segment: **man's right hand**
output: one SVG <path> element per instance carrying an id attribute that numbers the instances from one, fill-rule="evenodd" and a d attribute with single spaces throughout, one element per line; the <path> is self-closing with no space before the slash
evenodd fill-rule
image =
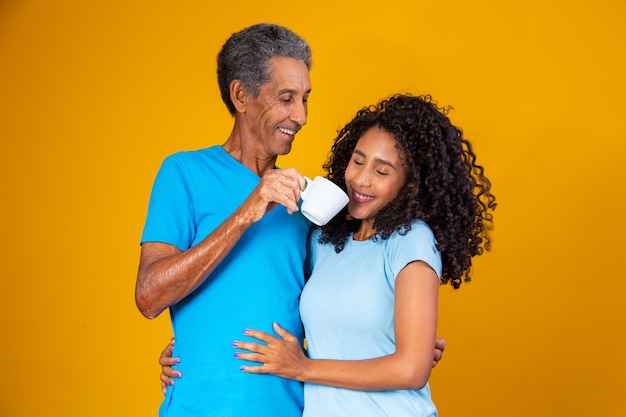
<path id="1" fill-rule="evenodd" d="M 240 210 L 248 214 L 251 222 L 259 221 L 263 216 L 278 204 L 285 206 L 290 214 L 299 211 L 298 205 L 301 190 L 306 187 L 306 181 L 302 175 L 294 168 L 270 170 L 263 174 L 260 182 L 244 202 L 240 208 Z"/>
<path id="2" fill-rule="evenodd" d="M 241 205 L 208 236 L 201 242 L 195 246 L 183 251 L 172 245 L 160 242 L 144 242 L 142 245 L 135 297 L 140 312 L 147 318 L 155 318 L 163 311 L 184 298 L 200 286 L 236 244 L 247 229 L 254 223 L 260 220 L 270 210 L 278 204 L 285 206 L 290 213 L 298 211 L 298 204 L 300 197 L 300 190 L 306 186 L 306 180 L 295 168 L 283 169 L 273 169 L 265 173 L 259 183 Z"/>

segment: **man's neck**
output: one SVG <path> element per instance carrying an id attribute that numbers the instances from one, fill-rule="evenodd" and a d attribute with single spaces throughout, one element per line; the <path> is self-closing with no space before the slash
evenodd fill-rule
<path id="1" fill-rule="evenodd" d="M 257 149 L 253 143 L 242 143 L 240 136 L 233 132 L 228 139 L 222 146 L 224 150 L 241 163 L 260 177 L 267 171 L 275 168 L 277 156 L 261 156 Z"/>

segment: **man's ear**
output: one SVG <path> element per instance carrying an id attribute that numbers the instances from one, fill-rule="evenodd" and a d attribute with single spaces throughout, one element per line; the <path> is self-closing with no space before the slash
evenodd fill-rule
<path id="1" fill-rule="evenodd" d="M 231 101 L 238 112 L 245 113 L 248 94 L 247 90 L 244 87 L 240 80 L 234 79 L 230 84 L 230 89 L 229 87 Z"/>

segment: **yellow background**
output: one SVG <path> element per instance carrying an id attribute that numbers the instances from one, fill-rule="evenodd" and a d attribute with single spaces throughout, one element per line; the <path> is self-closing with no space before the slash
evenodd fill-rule
<path id="1" fill-rule="evenodd" d="M 241 1 L 212 7 L 208 1 L 116 0 L 97 2 L 73 0 L 0 2 L 0 177 L 2 234 L 0 284 L 0 416 L 154 416 L 161 400 L 156 357 L 171 335 L 167 313 L 150 322 L 137 312 L 133 297 L 140 238 L 152 180 L 163 158 L 173 152 L 222 143 L 232 123 L 218 95 L 214 57 L 229 34 L 255 22 L 266 21 L 285 24 L 309 40 L 314 56 L 309 124 L 298 136 L 292 154 L 278 162 L 312 176 L 319 173 L 334 133 L 362 106 L 395 92 L 431 93 L 442 104 L 454 106 L 451 117 L 472 141 L 498 196 L 493 252 L 475 262 L 473 283 L 456 292 L 442 287 L 439 334 L 449 341 L 445 357 L 430 377 L 433 394 L 442 416 L 626 416 L 625 275 L 624 271 L 625 155 L 626 2 L 614 0 L 554 2 L 446 1 L 271 2 Z"/>

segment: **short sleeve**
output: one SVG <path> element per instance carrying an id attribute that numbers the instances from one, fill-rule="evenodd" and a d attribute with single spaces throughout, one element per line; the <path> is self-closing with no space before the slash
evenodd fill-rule
<path id="1" fill-rule="evenodd" d="M 421 221 L 413 223 L 411 229 L 404 234 L 395 233 L 387 240 L 386 260 L 387 276 L 394 280 L 405 266 L 414 261 L 422 261 L 429 265 L 436 273 L 440 279 L 442 271 L 442 264 L 441 255 L 437 247 L 437 243 L 433 233 L 429 226 Z"/>
<path id="2" fill-rule="evenodd" d="M 182 250 L 188 249 L 191 245 L 195 236 L 193 201 L 193 194 L 184 164 L 179 155 L 175 154 L 165 159 L 160 168 L 155 179 L 151 193 L 147 216 L 142 236 L 141 243 L 148 242 L 160 242 L 170 244 Z"/>

